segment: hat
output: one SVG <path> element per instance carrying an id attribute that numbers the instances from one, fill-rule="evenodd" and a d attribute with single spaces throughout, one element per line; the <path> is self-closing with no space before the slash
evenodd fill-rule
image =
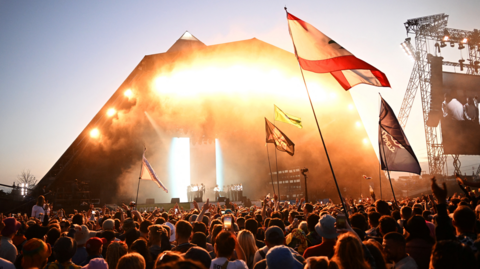
<path id="1" fill-rule="evenodd" d="M 93 237 L 87 240 L 85 247 L 86 249 L 92 251 L 92 252 L 96 252 L 100 249 L 104 242 L 103 241 L 103 240 L 98 237 Z"/>
<path id="2" fill-rule="evenodd" d="M 337 237 L 339 235 L 336 233 L 336 229 L 335 226 L 336 220 L 333 216 L 326 214 L 320 217 L 318 224 L 315 227 L 315 231 L 322 237 L 328 239 L 333 239 Z"/>
<path id="3" fill-rule="evenodd" d="M 232 214 L 233 213 L 232 210 L 228 209 L 226 211 L 225 209 L 225 214 Z"/>
<path id="4" fill-rule="evenodd" d="M 91 259 L 88 264 L 81 268 L 84 269 L 108 269 L 108 265 L 106 261 L 102 258 L 93 258 L 95 259 Z"/>
<path id="5" fill-rule="evenodd" d="M 281 269 L 285 268 L 294 269 L 303 269 L 303 264 L 296 259 L 289 247 L 282 245 L 276 246 L 270 249 L 266 255 L 266 261 L 267 265 L 266 268 L 271 269 Z"/>
<path id="6" fill-rule="evenodd" d="M 16 219 L 12 217 L 9 217 L 3 220 L 3 221 L 5 225 L 1 233 L 2 236 L 8 237 L 16 233 L 21 227 L 21 223 L 16 220 Z"/>
<path id="7" fill-rule="evenodd" d="M 102 226 L 103 230 L 106 231 L 113 231 L 115 226 L 115 221 L 111 219 L 105 219 L 107 220 L 103 221 Z"/>
<path id="8" fill-rule="evenodd" d="M 78 245 L 84 245 L 87 241 L 89 238 L 89 234 L 90 232 L 86 225 L 82 225 L 80 226 L 75 226 L 75 231 L 74 238 Z"/>
<path id="9" fill-rule="evenodd" d="M 285 236 L 283 231 L 280 227 L 276 226 L 271 226 L 266 230 L 265 235 L 265 240 L 268 241 L 273 241 L 278 240 L 285 239 Z"/>
<path id="10" fill-rule="evenodd" d="M 183 255 L 185 259 L 189 259 L 200 262 L 201 263 L 206 267 L 204 268 L 210 268 L 211 262 L 211 258 L 209 254 L 206 250 L 202 248 L 197 246 L 193 246 Z"/>
<path id="11" fill-rule="evenodd" d="M 44 258 L 46 258 L 51 254 L 48 246 L 45 242 L 41 240 L 36 238 L 33 238 L 29 240 L 23 245 L 22 251 L 23 257 L 27 257 L 44 256 Z"/>

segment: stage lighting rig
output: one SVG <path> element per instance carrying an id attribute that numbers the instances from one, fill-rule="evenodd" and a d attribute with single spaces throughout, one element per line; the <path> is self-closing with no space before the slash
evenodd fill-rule
<path id="1" fill-rule="evenodd" d="M 450 37 L 450 35 L 447 29 L 444 29 L 444 34 L 443 41 L 448 41 Z"/>
<path id="2" fill-rule="evenodd" d="M 465 60 L 464 59 L 460 59 L 459 61 L 460 67 L 460 71 L 463 71 L 464 69 L 464 64 Z"/>
<path id="3" fill-rule="evenodd" d="M 406 38 L 404 42 L 401 43 L 401 46 L 404 51 L 410 59 L 414 61 L 417 59 L 414 48 L 413 47 L 411 44 L 411 38 L 409 37 L 410 38 Z"/>

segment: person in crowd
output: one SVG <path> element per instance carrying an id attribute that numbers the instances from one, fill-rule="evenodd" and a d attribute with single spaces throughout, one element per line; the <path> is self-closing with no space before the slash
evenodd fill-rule
<path id="1" fill-rule="evenodd" d="M 89 264 L 89 262 L 93 259 L 99 258 L 103 259 L 102 253 L 103 249 L 103 243 L 104 243 L 101 238 L 95 237 L 91 237 L 93 238 L 88 239 L 85 246 L 86 250 L 88 254 L 87 259 L 80 263 L 81 267 L 82 266 Z"/>
<path id="2" fill-rule="evenodd" d="M 336 219 L 328 214 L 326 214 L 320 217 L 318 224 L 315 227 L 316 233 L 322 237 L 322 242 L 318 245 L 313 246 L 306 249 L 303 255 L 304 259 L 315 256 L 326 256 L 330 258 L 334 255 L 334 248 L 336 244 L 336 239 L 338 235 L 335 227 Z"/>
<path id="3" fill-rule="evenodd" d="M 190 247 L 195 246 L 194 244 L 190 243 L 190 240 L 192 236 L 193 227 L 190 223 L 184 220 L 180 220 L 176 223 L 175 227 L 176 233 L 176 247 L 171 250 L 176 251 L 177 251 L 181 253 L 185 253 Z"/>
<path id="4" fill-rule="evenodd" d="M 375 261 L 375 263 L 376 269 L 387 269 L 387 266 L 384 254 L 382 245 L 376 240 L 372 239 L 370 239 L 363 242 L 363 243 L 373 257 Z"/>
<path id="5" fill-rule="evenodd" d="M 298 261 L 293 253 L 289 247 L 283 245 L 279 245 L 271 248 L 268 252 L 266 256 L 266 260 L 267 268 L 272 269 L 281 269 L 286 268 L 297 269 L 301 269 L 304 267 L 302 262 Z M 254 267 L 257 268 L 257 265 Z"/>
<path id="6" fill-rule="evenodd" d="M 151 221 L 147 220 L 143 220 L 140 225 L 140 230 L 139 228 L 140 234 L 140 238 L 142 238 L 148 241 L 148 235 L 149 231 L 148 227 L 149 227 L 154 224 Z"/>
<path id="7" fill-rule="evenodd" d="M 394 218 L 390 217 L 392 216 L 383 215 L 379 220 L 379 231 L 382 236 L 390 232 L 397 232 L 397 223 Z"/>
<path id="8" fill-rule="evenodd" d="M 263 269 L 267 267 L 266 256 L 270 249 L 276 246 L 284 246 L 286 242 L 285 236 L 282 230 L 277 226 L 270 226 L 265 233 L 265 241 L 266 245 L 264 248 L 260 249 L 255 253 L 254 262 L 254 269 Z M 296 260 L 303 264 L 304 262 L 304 258 L 298 252 L 291 248 L 289 248 L 290 251 L 294 256 Z"/>
<path id="9" fill-rule="evenodd" d="M 3 219 L 3 229 L 1 230 L 0 247 L 0 257 L 12 263 L 14 263 L 18 254 L 17 249 L 14 244 L 12 240 L 16 233 L 21 227 L 21 223 L 16 220 L 16 219 L 12 217 L 7 218 Z"/>
<path id="10" fill-rule="evenodd" d="M 412 215 L 412 208 L 408 206 L 403 206 L 400 211 L 400 217 L 401 217 L 397 222 L 402 229 L 402 231 L 404 231 L 404 227 L 406 222 Z"/>
<path id="11" fill-rule="evenodd" d="M 84 261 L 86 260 L 88 256 L 88 252 L 86 250 L 85 245 L 89 237 L 90 232 L 87 226 L 83 225 L 79 226 L 78 225 L 74 227 L 75 231 L 74 238 L 76 242 L 76 246 L 77 248 L 75 254 L 72 258 L 72 262 L 78 265 L 79 265 Z"/>
<path id="12" fill-rule="evenodd" d="M 162 247 L 162 237 L 166 232 L 164 228 L 160 225 L 156 224 L 158 225 L 152 225 L 147 229 L 149 230 L 148 237 L 148 241 L 150 246 L 149 249 L 150 254 L 153 260 L 156 260 L 159 254 L 163 252 Z"/>
<path id="13" fill-rule="evenodd" d="M 53 248 L 53 252 L 55 256 L 56 260 L 47 264 L 43 269 L 59 269 L 63 268 L 68 269 L 80 269 L 82 266 L 77 265 L 72 262 L 72 258 L 73 258 L 77 250 L 77 245 L 76 241 L 69 237 L 60 237 L 56 242 Z"/>
<path id="14" fill-rule="evenodd" d="M 346 232 L 339 236 L 335 246 L 335 252 L 332 258 L 333 261 L 337 264 L 339 268 L 352 269 L 367 269 L 371 268 L 370 264 L 365 260 L 365 254 L 363 249 L 362 244 L 357 235 L 352 232 Z"/>
<path id="15" fill-rule="evenodd" d="M 390 232 L 384 235 L 382 245 L 387 258 L 387 262 L 393 263 L 396 269 L 414 269 L 418 268 L 418 267 L 414 259 L 407 254 L 406 249 L 406 241 L 404 237 L 400 233 L 396 232 Z"/>
<path id="16" fill-rule="evenodd" d="M 154 265 L 154 261 L 151 256 L 149 251 L 148 244 L 146 240 L 142 238 L 139 238 L 132 243 L 129 249 L 129 253 L 131 253 L 135 252 L 139 254 L 143 257 L 145 263 L 146 269 L 152 269 Z"/>
<path id="17" fill-rule="evenodd" d="M 202 248 L 197 246 L 193 246 L 184 254 L 183 255 L 184 259 L 189 260 L 195 261 L 200 263 L 206 268 L 210 268 L 212 260 L 209 254 L 206 250 Z"/>
<path id="18" fill-rule="evenodd" d="M 428 269 L 430 261 L 430 255 L 432 251 L 435 241 L 430 235 L 430 231 L 428 227 L 424 218 L 420 216 L 413 216 L 406 222 L 405 228 L 408 234 L 406 238 L 406 251 L 415 261 L 419 269 Z"/>
<path id="19" fill-rule="evenodd" d="M 249 269 L 253 269 L 254 264 L 253 263 L 256 251 L 258 250 L 255 240 L 255 239 L 251 231 L 247 230 L 241 230 L 238 235 L 238 241 L 241 247 L 245 254 L 246 263 Z"/>
<path id="20" fill-rule="evenodd" d="M 245 256 L 244 252 L 240 246 L 234 233 L 229 231 L 223 231 L 219 233 L 215 240 L 215 244 L 214 248 L 215 250 L 216 258 L 211 261 L 210 269 L 224 268 L 229 269 L 248 269 L 248 267 L 244 260 L 245 260 Z M 238 258 L 232 261 L 231 259 L 234 254 L 234 250 Z"/>
<path id="21" fill-rule="evenodd" d="M 156 269 L 163 268 L 164 265 L 173 262 L 182 261 L 184 260 L 183 255 L 177 252 L 171 251 L 165 251 L 159 255 L 155 263 L 154 269 L 155 268 Z"/>
<path id="22" fill-rule="evenodd" d="M 322 241 L 322 237 L 316 232 L 315 227 L 318 222 L 320 218 L 317 214 L 310 214 L 307 219 L 307 227 L 308 231 L 307 236 L 308 247 L 314 246 L 320 244 Z"/>
<path id="23" fill-rule="evenodd" d="M 43 218 L 45 215 L 44 205 L 45 203 L 45 198 L 43 195 L 39 195 L 41 196 L 38 196 L 36 204 L 32 207 L 31 217 L 32 217 L 39 219 L 42 223 L 44 219 Z"/>
<path id="24" fill-rule="evenodd" d="M 126 244 L 121 241 L 117 242 L 113 242 L 108 246 L 105 258 L 109 268 L 116 268 L 119 260 L 122 256 L 126 255 L 128 251 L 127 246 Z"/>
<path id="25" fill-rule="evenodd" d="M 27 241 L 23 247 L 22 252 L 23 256 L 22 258 L 21 265 L 23 269 L 34 268 L 44 268 L 47 263 L 48 259 L 52 253 L 51 247 L 43 241 L 39 239 L 34 238 Z"/>
<path id="26" fill-rule="evenodd" d="M 365 231 L 367 228 L 367 223 L 365 217 L 362 213 L 357 213 L 359 212 L 352 214 L 349 219 L 350 219 L 351 226 L 360 238 L 362 240 L 365 238 L 366 234 L 365 235 Z"/>
<path id="27" fill-rule="evenodd" d="M 146 264 L 144 259 L 143 256 L 139 254 L 134 252 L 135 253 L 130 253 L 123 256 L 119 259 L 116 269 L 144 269 L 146 268 Z"/>
<path id="28" fill-rule="evenodd" d="M 369 212 L 368 215 L 368 224 L 370 228 L 370 229 L 366 231 L 366 235 L 370 237 L 375 237 L 380 236 L 380 234 L 376 232 L 379 224 L 379 220 L 381 216 L 378 212 Z"/>
<path id="29" fill-rule="evenodd" d="M 245 229 L 250 231 L 254 236 L 257 234 L 258 228 L 258 222 L 254 219 L 253 218 L 251 219 L 246 220 L 245 225 Z M 262 241 L 255 238 L 255 243 L 258 249 L 259 248 L 263 248 L 265 245 L 266 244 Z"/>

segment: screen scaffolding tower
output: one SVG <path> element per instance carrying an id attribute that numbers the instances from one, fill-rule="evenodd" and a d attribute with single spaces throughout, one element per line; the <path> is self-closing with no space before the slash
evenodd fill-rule
<path id="1" fill-rule="evenodd" d="M 465 66 L 467 69 L 467 74 L 478 74 L 478 64 L 480 56 L 480 40 L 478 30 L 470 31 L 448 28 L 447 29 L 448 15 L 443 13 L 435 15 L 411 19 L 407 20 L 404 24 L 407 34 L 415 34 L 415 49 L 410 45 L 410 38 L 406 39 L 404 50 L 410 47 L 410 52 L 411 56 L 415 62 L 401 107 L 398 118 L 403 128 L 405 128 L 410 114 L 417 91 L 420 91 L 425 132 L 428 159 L 429 173 L 433 175 L 437 174 L 446 175 L 446 157 L 441 139 L 441 127 L 432 127 L 427 125 L 431 102 L 431 85 L 430 52 L 429 41 L 436 42 L 433 49 L 434 53 L 440 52 L 440 48 L 446 47 L 446 41 L 453 47 L 457 44 L 465 46 L 468 51 L 468 64 L 462 58 L 458 63 L 442 61 L 442 65 L 460 67 L 461 72 Z M 460 173 L 460 164 L 459 155 L 452 155 L 455 173 Z M 480 166 L 477 171 L 477 175 L 480 171 Z M 447 39 L 444 38 L 448 35 Z"/>

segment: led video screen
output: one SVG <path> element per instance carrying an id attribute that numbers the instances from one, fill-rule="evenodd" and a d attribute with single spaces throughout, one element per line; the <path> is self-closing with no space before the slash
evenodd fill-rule
<path id="1" fill-rule="evenodd" d="M 444 96 L 442 104 L 442 117 L 441 121 L 444 152 L 446 154 L 480 155 L 480 121 L 479 114 L 480 80 L 480 76 L 472 75 L 443 72 L 443 90 Z"/>

